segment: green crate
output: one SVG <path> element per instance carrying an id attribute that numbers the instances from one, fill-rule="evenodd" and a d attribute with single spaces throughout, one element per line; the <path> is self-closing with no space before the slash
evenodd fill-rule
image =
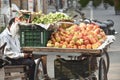
<path id="1" fill-rule="evenodd" d="M 20 43 L 22 47 L 46 47 L 46 45 L 48 41 L 50 39 L 51 33 L 54 31 L 48 31 L 43 28 L 39 26 L 20 26 Z"/>

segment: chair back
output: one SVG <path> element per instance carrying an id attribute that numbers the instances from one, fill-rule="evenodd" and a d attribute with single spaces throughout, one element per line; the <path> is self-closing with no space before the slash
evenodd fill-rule
<path id="1" fill-rule="evenodd" d="M 6 65 L 7 62 L 3 60 L 3 56 L 5 47 L 7 43 L 5 43 L 1 46 L 0 47 L 0 68 L 1 68 L 5 65 Z"/>
<path id="2" fill-rule="evenodd" d="M 0 47 L 0 58 L 1 60 L 4 54 L 4 50 L 7 43 L 6 42 L 1 46 Z"/>

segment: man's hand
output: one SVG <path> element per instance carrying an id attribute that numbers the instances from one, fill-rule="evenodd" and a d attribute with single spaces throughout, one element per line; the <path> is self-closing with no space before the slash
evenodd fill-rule
<path id="1" fill-rule="evenodd" d="M 29 58 L 32 58 L 33 56 L 33 54 L 31 52 L 29 55 Z"/>
<path id="2" fill-rule="evenodd" d="M 29 53 L 24 53 L 24 58 L 32 58 L 33 56 L 33 54 Z"/>

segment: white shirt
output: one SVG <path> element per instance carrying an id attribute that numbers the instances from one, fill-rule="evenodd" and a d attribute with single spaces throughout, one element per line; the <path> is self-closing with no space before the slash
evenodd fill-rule
<path id="1" fill-rule="evenodd" d="M 12 35 L 9 31 L 7 27 L 0 35 L 0 40 L 1 38 L 0 42 L 0 46 L 1 45 L 6 42 L 7 42 L 7 44 L 4 51 L 4 56 L 6 56 L 13 59 L 23 58 L 24 56 L 23 52 L 22 54 L 21 51 L 19 39 L 19 37 L 17 36 L 12 37 Z"/>

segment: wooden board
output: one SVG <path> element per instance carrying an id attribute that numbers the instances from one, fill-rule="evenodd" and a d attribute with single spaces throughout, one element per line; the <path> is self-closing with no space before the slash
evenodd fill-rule
<path id="1" fill-rule="evenodd" d="M 22 50 L 25 51 L 29 51 L 42 52 L 55 52 L 64 53 L 62 52 L 67 53 L 87 53 L 90 54 L 88 53 L 95 54 L 99 54 L 103 52 L 103 50 L 101 49 L 80 49 L 66 48 L 57 48 L 43 47 L 23 47 Z"/>

